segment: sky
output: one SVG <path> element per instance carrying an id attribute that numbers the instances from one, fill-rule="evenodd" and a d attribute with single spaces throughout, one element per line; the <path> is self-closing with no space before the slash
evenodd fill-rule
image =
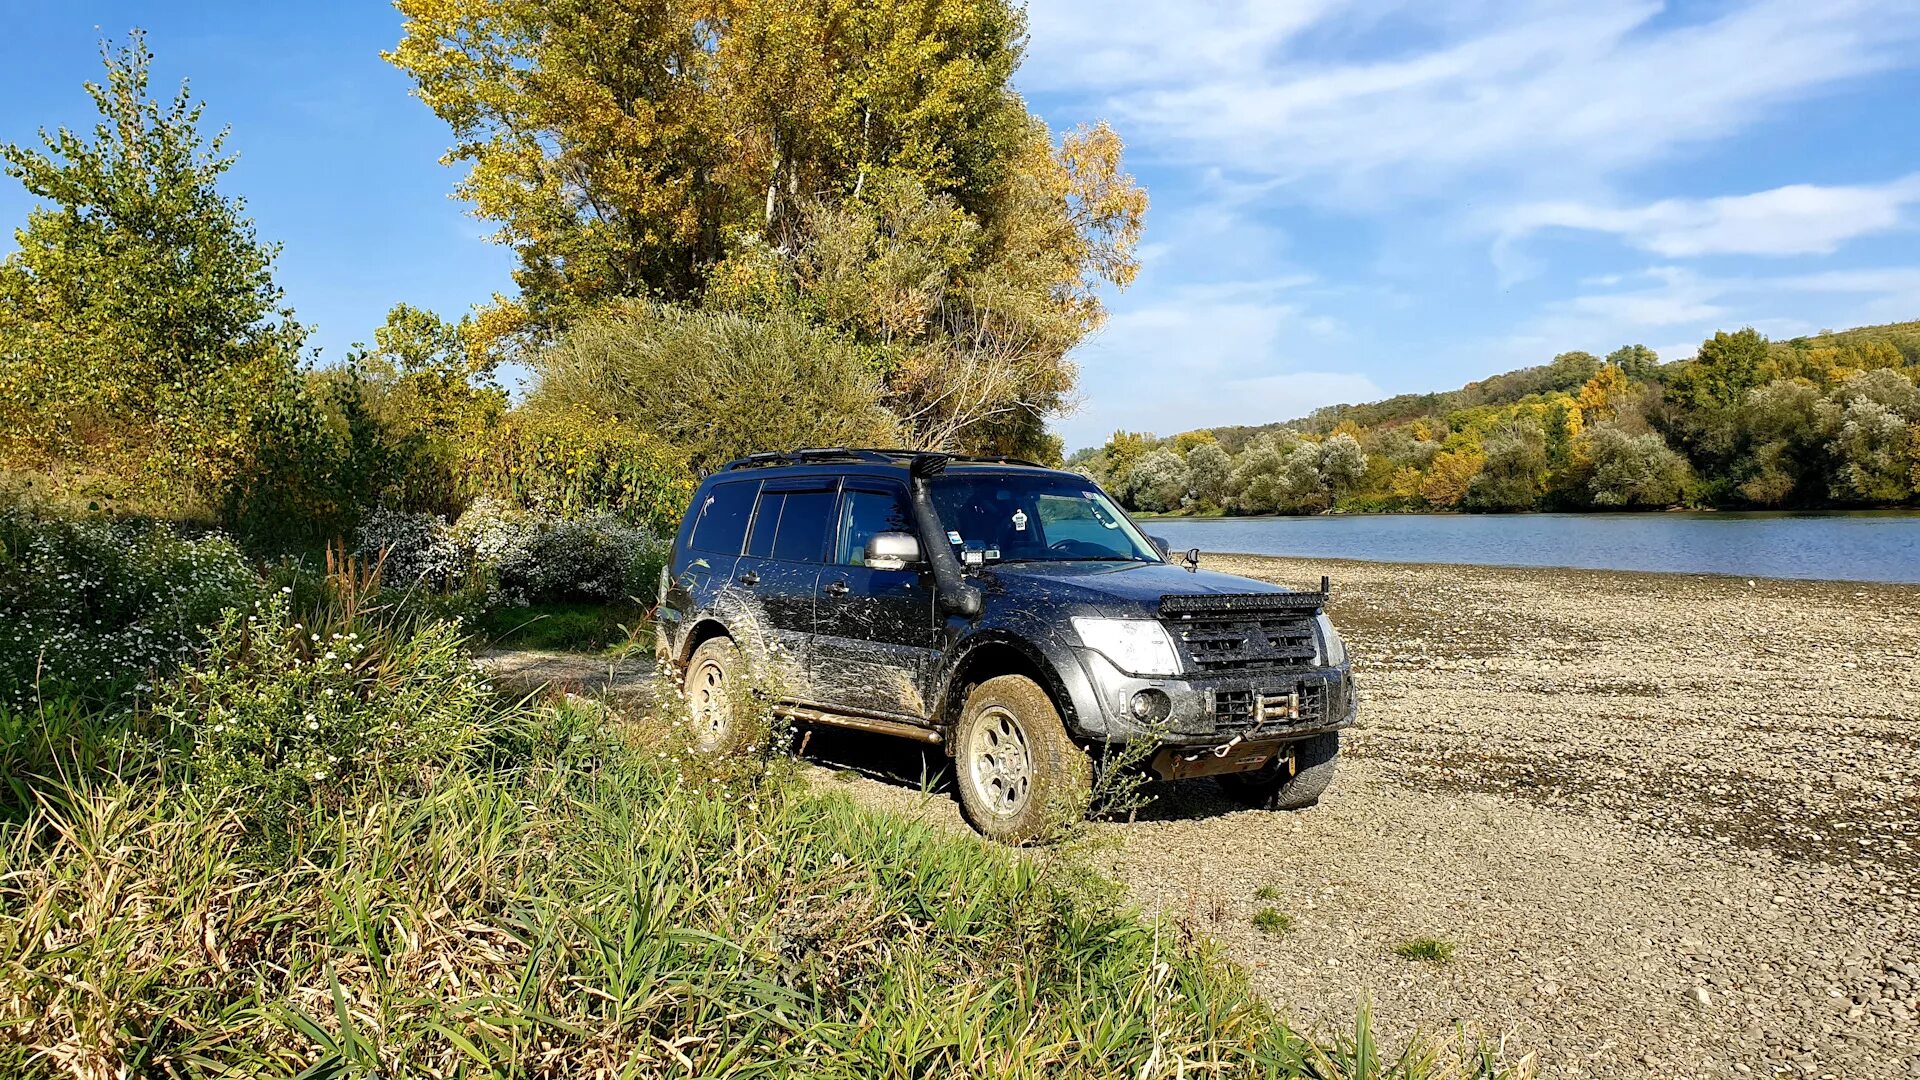
<path id="1" fill-rule="evenodd" d="M 1159 432 L 1290 419 L 1325 404 L 1450 387 L 1577 348 L 1600 354 L 1633 342 L 1682 359 L 1713 331 L 1751 325 L 1774 338 L 1920 317 L 1920 8 L 1913 0 L 1722 0 L 1706 3 L 1527 0 L 1250 0 L 1236 4 L 1138 0 L 1031 0 L 1029 54 L 1015 85 L 1057 132 L 1104 118 L 1127 140 L 1127 164 L 1152 197 L 1136 283 L 1109 298 L 1110 322 L 1074 353 L 1082 376 L 1077 410 L 1054 424 L 1071 448 L 1096 444 L 1116 429 Z M 0 141 L 28 142 L 40 126 L 92 124 L 81 83 L 99 73 L 98 39 L 145 27 L 160 88 L 186 78 L 241 159 L 228 177 L 265 237 L 283 244 L 278 277 L 324 362 L 340 358 L 400 300 L 454 316 L 511 287 L 511 258 L 449 194 L 456 174 L 437 163 L 450 136 L 377 52 L 398 40 L 400 17 L 382 3 L 329 4 L 302 15 L 281 4 L 0 1 Z M 15 182 L 0 182 L 0 224 L 18 226 L 30 202 Z"/>

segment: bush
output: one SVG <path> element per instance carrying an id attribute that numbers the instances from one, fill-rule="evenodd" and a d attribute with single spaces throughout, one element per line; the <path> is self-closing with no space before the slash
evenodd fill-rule
<path id="1" fill-rule="evenodd" d="M 357 552 L 380 566 L 382 581 L 389 585 L 404 588 L 423 587 L 430 590 L 444 590 L 458 583 L 468 567 L 469 559 L 445 520 L 437 515 L 394 509 L 382 506 L 366 513 L 357 533 Z"/>
<path id="2" fill-rule="evenodd" d="M 603 511 L 564 516 L 526 510 L 500 500 L 484 498 L 476 501 L 452 526 L 432 515 L 382 509 L 370 513 L 358 536 L 358 554 L 368 561 L 382 564 L 381 580 L 390 587 L 444 594 L 470 590 L 483 594 L 486 607 L 581 601 L 612 603 L 653 596 L 658 573 L 667 556 L 667 544 L 656 532 Z"/>
<path id="3" fill-rule="evenodd" d="M 561 343 L 534 359 L 539 378 L 531 404 L 582 417 L 582 423 L 599 429 L 643 425 L 677 448 L 698 468 L 709 469 L 742 454 L 807 446 L 873 446 L 893 444 L 899 437 L 896 419 L 881 405 L 881 388 L 871 352 L 784 311 L 757 318 L 631 301 L 575 325 Z"/>
<path id="4" fill-rule="evenodd" d="M 189 658 L 224 609 L 247 604 L 258 595 L 259 581 L 232 543 L 217 534 L 191 540 L 162 525 L 42 516 L 23 507 L 0 509 L 0 702 L 22 709 L 41 697 L 72 696 L 95 702 L 113 702 L 152 686 L 151 679 Z"/>
<path id="5" fill-rule="evenodd" d="M 523 411 L 514 413 L 470 465 L 472 496 L 490 496 L 517 507 L 552 516 L 568 516 L 598 512 L 610 513 L 626 521 L 669 533 L 676 527 L 696 485 L 685 456 L 654 437 L 617 419 L 575 411 Z"/>
<path id="6" fill-rule="evenodd" d="M 184 671 L 156 702 L 156 711 L 188 745 L 193 781 L 222 804 L 238 808 L 255 831 L 277 838 L 304 809 L 341 805 L 363 784 L 397 795 L 419 795 L 445 770 L 457 770 L 487 735 L 495 717 L 490 686 L 462 649 L 456 628 L 445 622 L 397 631 L 356 620 L 314 628 L 293 620 L 285 594 L 275 594 L 246 615 L 230 610 L 216 629 L 206 661 Z"/>

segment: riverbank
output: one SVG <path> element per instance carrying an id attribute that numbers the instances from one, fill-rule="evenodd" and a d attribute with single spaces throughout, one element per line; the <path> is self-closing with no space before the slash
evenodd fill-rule
<path id="1" fill-rule="evenodd" d="M 1362 725 L 1347 738 L 1341 774 L 1319 807 L 1293 815 L 1238 811 L 1203 781 L 1178 786 L 1133 822 L 1098 826 L 1103 862 L 1137 901 L 1223 943 L 1265 996 L 1309 1028 L 1342 1025 L 1365 994 L 1390 1041 L 1460 1023 L 1539 1053 L 1546 1077 L 1911 1076 L 1920 1055 L 1920 591 L 1917 587 L 1591 571 L 1393 564 L 1207 555 L 1205 567 L 1306 587 L 1332 576 L 1334 617 L 1348 634 L 1363 698 Z M 864 798 L 958 823 L 949 799 L 918 795 L 909 766 L 847 784 Z M 1427 937 L 1455 946 L 1444 964 L 1401 957 L 1394 949 Z M 871 743 L 839 744 L 856 759 Z"/>

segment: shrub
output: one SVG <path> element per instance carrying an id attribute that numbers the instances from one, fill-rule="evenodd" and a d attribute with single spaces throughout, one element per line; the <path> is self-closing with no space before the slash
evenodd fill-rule
<path id="1" fill-rule="evenodd" d="M 351 619 L 324 628 L 295 622 L 285 593 L 273 595 L 249 614 L 228 611 L 214 633 L 206 661 L 186 670 L 156 702 L 156 712 L 188 743 L 193 780 L 221 803 L 241 809 L 255 831 L 277 838 L 305 808 L 340 805 L 362 784 L 400 794 L 421 794 L 445 770 L 458 768 L 487 735 L 494 718 L 491 688 L 461 648 L 457 629 L 444 621 L 398 631 Z"/>
<path id="2" fill-rule="evenodd" d="M 468 560 L 447 522 L 436 515 L 377 506 L 365 515 L 357 534 L 357 550 L 362 555 L 379 563 L 384 583 L 408 589 L 419 586 L 434 590 L 444 589 L 456 583 L 467 567 Z"/>
<path id="3" fill-rule="evenodd" d="M 166 526 L 105 520 L 47 517 L 22 507 L 0 509 L 0 701 L 21 708 L 41 696 L 70 695 L 93 701 L 112 701 L 149 687 L 151 678 L 188 659 L 223 609 L 245 604 L 258 594 L 258 580 L 231 542 L 217 535 L 190 540 Z"/>
<path id="4" fill-rule="evenodd" d="M 667 545 L 654 530 L 625 522 L 609 512 L 563 517 L 524 511 L 495 500 L 479 500 L 454 524 L 453 537 L 480 572 L 486 574 L 493 599 L 514 606 L 575 600 L 614 602 L 653 595 L 657 575 L 667 556 Z"/>
<path id="5" fill-rule="evenodd" d="M 696 467 L 709 469 L 742 454 L 807 446 L 888 446 L 899 439 L 897 420 L 881 405 L 881 387 L 870 351 L 785 311 L 756 318 L 640 302 L 620 303 L 572 327 L 563 341 L 534 359 L 539 378 L 532 404 L 579 416 L 596 431 L 644 424 L 682 452 Z"/>
<path id="6" fill-rule="evenodd" d="M 557 517 L 602 512 L 664 532 L 675 529 L 696 485 L 685 456 L 654 437 L 616 419 L 567 411 L 515 412 L 471 463 L 470 484 L 473 497 L 489 495 L 525 509 Z"/>

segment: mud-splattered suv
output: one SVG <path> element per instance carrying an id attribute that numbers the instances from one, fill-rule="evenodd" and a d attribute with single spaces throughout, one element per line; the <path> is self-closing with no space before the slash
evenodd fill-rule
<path id="1" fill-rule="evenodd" d="M 1145 765 L 1161 778 L 1215 776 L 1228 791 L 1252 805 L 1284 810 L 1312 805 L 1332 780 L 1340 730 L 1354 724 L 1357 709 L 1343 643 L 1323 613 L 1327 590 L 1298 591 L 1199 569 L 1197 550 L 1177 564 L 1088 478 L 1023 462 L 900 451 L 831 449 L 754 456 L 733 462 L 700 485 L 681 527 L 661 585 L 656 642 L 661 659 L 682 674 L 698 739 L 706 750 L 722 751 L 743 737 L 730 692 L 764 665 L 785 716 L 936 743 L 955 759 L 955 781 L 966 817 L 985 835 L 1013 843 L 1036 837 L 1060 807 L 1080 804 L 1091 781 L 1091 752 L 1149 737 L 1158 746 Z"/>

